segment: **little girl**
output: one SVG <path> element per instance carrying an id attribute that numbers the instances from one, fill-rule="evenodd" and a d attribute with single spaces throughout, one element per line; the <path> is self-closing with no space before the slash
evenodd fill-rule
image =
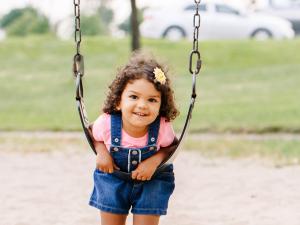
<path id="1" fill-rule="evenodd" d="M 126 66 L 121 69 L 112 83 L 103 109 L 104 114 L 100 115 L 92 127 L 92 133 L 97 154 L 96 159 L 96 169 L 94 173 L 94 188 L 89 204 L 101 210 L 101 225 L 124 225 L 130 208 L 133 215 L 133 225 L 158 225 L 159 217 L 167 213 L 168 201 L 175 187 L 174 180 L 173 165 L 168 165 L 163 171 L 154 174 L 155 170 L 167 157 L 170 153 L 171 146 L 175 144 L 177 140 L 170 122 L 179 114 L 175 106 L 173 92 L 170 86 L 170 82 L 166 74 L 167 70 L 155 60 L 140 53 L 134 53 Z M 118 170 L 132 174 L 130 179 L 123 179 L 113 173 Z"/>

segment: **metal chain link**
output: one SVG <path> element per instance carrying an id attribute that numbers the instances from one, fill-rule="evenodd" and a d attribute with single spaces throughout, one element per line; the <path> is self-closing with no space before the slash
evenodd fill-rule
<path id="1" fill-rule="evenodd" d="M 82 77 L 84 74 L 84 62 L 83 57 L 80 53 L 81 34 L 80 19 L 80 0 L 75 0 L 73 1 L 74 5 L 75 25 L 74 33 L 75 37 L 76 48 L 76 52 L 73 58 L 73 72 L 76 79 L 76 96 L 75 96 L 80 119 L 84 133 L 90 146 L 96 155 L 96 151 L 93 142 L 93 140 L 90 134 L 90 130 L 89 129 L 90 125 L 85 107 L 83 99 L 83 88 Z"/>
<path id="2" fill-rule="evenodd" d="M 184 126 L 182 130 L 181 134 L 178 140 L 177 147 L 175 148 L 177 148 L 183 139 L 184 135 L 185 135 L 192 116 L 192 112 L 194 107 L 196 96 L 197 96 L 196 91 L 196 77 L 199 72 L 200 72 L 201 64 L 201 57 L 200 53 L 198 49 L 198 40 L 200 24 L 199 3 L 200 5 L 201 0 L 194 0 L 194 1 L 196 5 L 196 10 L 193 19 L 194 32 L 193 39 L 193 47 L 192 51 L 190 55 L 189 70 L 192 75 L 192 91 L 190 104 Z M 175 151 L 168 158 L 166 163 L 172 160 L 172 158 L 176 156 Z M 195 68 L 193 71 L 193 57 L 195 56 L 197 61 L 196 62 Z"/>
<path id="3" fill-rule="evenodd" d="M 74 0 L 74 6 L 75 22 L 75 38 L 77 54 L 80 54 L 80 50 L 81 36 L 80 18 L 80 0 Z"/>
<path id="4" fill-rule="evenodd" d="M 75 38 L 76 50 L 76 54 L 74 55 L 73 62 L 73 72 L 75 77 L 80 76 L 80 77 L 84 75 L 84 62 L 83 57 L 80 53 L 81 34 L 80 19 L 80 0 L 75 0 L 73 1 L 74 5 L 75 25 L 74 38 Z"/>
<path id="5" fill-rule="evenodd" d="M 201 1 L 202 0 L 194 0 L 195 4 L 195 7 L 196 11 L 193 18 L 193 24 L 194 28 L 193 37 L 193 49 L 190 55 L 189 70 L 191 74 L 197 74 L 200 72 L 201 66 L 201 57 L 200 53 L 198 49 L 198 41 L 200 24 L 201 18 L 200 19 L 199 9 L 199 5 Z M 195 70 L 194 68 L 193 70 L 193 58 L 196 57 L 196 66 L 194 66 Z"/>

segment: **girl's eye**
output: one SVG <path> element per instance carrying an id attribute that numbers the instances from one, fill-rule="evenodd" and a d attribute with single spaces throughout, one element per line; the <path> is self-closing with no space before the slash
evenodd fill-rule
<path id="1" fill-rule="evenodd" d="M 129 98 L 133 99 L 137 99 L 137 96 L 135 95 L 130 95 Z"/>
<path id="2" fill-rule="evenodd" d="M 150 98 L 149 101 L 153 103 L 158 102 L 155 98 Z"/>

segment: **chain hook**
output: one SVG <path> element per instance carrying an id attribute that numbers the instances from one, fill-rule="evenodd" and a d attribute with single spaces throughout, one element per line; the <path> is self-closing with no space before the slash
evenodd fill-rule
<path id="1" fill-rule="evenodd" d="M 189 73 L 197 75 L 200 71 L 202 65 L 201 56 L 201 55 L 198 49 L 198 43 L 199 31 L 201 19 L 199 12 L 199 5 L 201 1 L 202 0 L 194 0 L 194 1 L 196 4 L 196 11 L 193 18 L 194 33 L 193 34 L 193 49 L 191 53 L 190 52 L 189 65 Z M 196 64 L 193 68 L 193 60 L 195 54 L 196 60 Z"/>
<path id="2" fill-rule="evenodd" d="M 82 76 L 84 75 L 84 59 L 82 55 L 80 54 L 75 54 L 73 60 L 74 61 L 73 64 L 73 71 L 75 78 L 79 73 L 81 77 Z"/>
<path id="3" fill-rule="evenodd" d="M 196 76 L 200 71 L 202 64 L 200 52 L 196 50 L 193 50 L 190 55 L 189 70 L 191 74 L 194 74 L 195 72 Z M 195 70 L 193 70 L 193 59 L 194 57 L 192 56 L 196 55 L 197 59 L 196 57 L 196 63 Z"/>

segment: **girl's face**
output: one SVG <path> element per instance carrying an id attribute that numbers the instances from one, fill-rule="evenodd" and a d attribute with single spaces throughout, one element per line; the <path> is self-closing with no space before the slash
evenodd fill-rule
<path id="1" fill-rule="evenodd" d="M 147 131 L 148 126 L 154 121 L 159 114 L 161 103 L 161 92 L 157 91 L 154 85 L 150 82 L 144 78 L 139 79 L 128 82 L 123 91 L 119 105 L 117 107 L 118 110 L 121 110 L 122 114 L 123 127 L 128 133 L 128 130 L 131 134 L 135 133 L 139 133 Z"/>

